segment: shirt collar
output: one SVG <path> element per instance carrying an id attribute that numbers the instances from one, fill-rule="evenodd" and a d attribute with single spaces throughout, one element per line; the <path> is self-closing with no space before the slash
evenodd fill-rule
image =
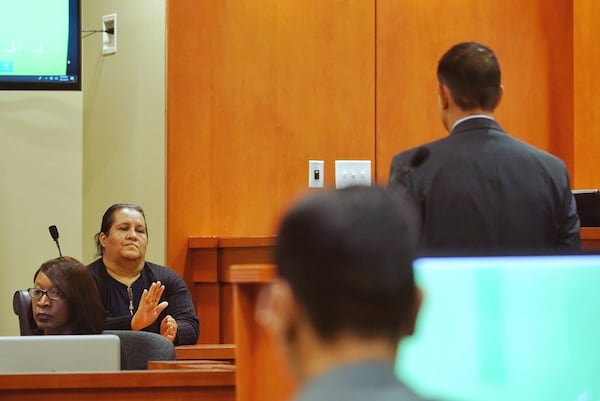
<path id="1" fill-rule="evenodd" d="M 471 119 L 480 118 L 485 118 L 490 120 L 494 120 L 494 118 L 488 115 L 484 114 L 475 114 L 473 115 L 469 115 L 458 120 L 453 124 L 451 129 L 450 132 L 452 132 L 458 124 Z"/>

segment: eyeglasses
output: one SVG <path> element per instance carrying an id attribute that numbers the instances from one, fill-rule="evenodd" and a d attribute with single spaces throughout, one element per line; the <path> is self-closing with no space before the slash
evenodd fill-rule
<path id="1" fill-rule="evenodd" d="M 52 288 L 48 290 L 44 290 L 37 288 L 28 288 L 28 293 L 32 299 L 40 299 L 43 295 L 47 295 L 48 298 L 52 300 L 58 300 L 62 298 L 63 297 L 63 293 L 59 289 L 53 288 Z"/>

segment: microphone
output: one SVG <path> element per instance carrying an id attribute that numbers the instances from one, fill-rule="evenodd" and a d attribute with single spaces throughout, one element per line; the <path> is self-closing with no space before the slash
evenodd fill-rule
<path id="1" fill-rule="evenodd" d="M 61 250 L 58 239 L 59 237 L 59 233 L 57 227 L 54 225 L 48 227 L 50 234 L 52 238 L 56 243 L 59 252 L 59 256 L 62 257 L 63 256 Z"/>
<path id="2" fill-rule="evenodd" d="M 423 164 L 428 158 L 430 154 L 430 149 L 424 146 L 420 146 L 416 151 L 412 158 L 409 161 L 402 169 L 398 175 L 395 180 L 397 184 L 402 184 L 405 180 L 408 175 L 416 168 Z"/>

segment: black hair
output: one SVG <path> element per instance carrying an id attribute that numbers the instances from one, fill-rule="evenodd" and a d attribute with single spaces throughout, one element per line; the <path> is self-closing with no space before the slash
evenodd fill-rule
<path id="1" fill-rule="evenodd" d="M 414 306 L 416 293 L 412 267 L 418 236 L 414 210 L 412 205 L 380 187 L 357 187 L 334 190 L 325 190 L 301 200 L 283 218 L 279 230 L 275 255 L 280 276 L 288 281 L 298 301 L 306 311 L 317 333 L 323 340 L 332 340 L 345 331 L 364 338 L 383 337 L 395 342 L 400 338 Z"/>
<path id="2" fill-rule="evenodd" d="M 104 307 L 101 301 L 97 285 L 91 271 L 77 259 L 67 256 L 50 260 L 42 264 L 34 275 L 34 283 L 39 273 L 46 275 L 56 288 L 61 291 L 68 310 L 69 322 L 73 330 L 73 334 L 99 334 L 104 330 L 106 315 Z"/>
<path id="3" fill-rule="evenodd" d="M 100 242 L 100 234 L 102 233 L 108 236 L 110 229 L 114 223 L 114 215 L 118 210 L 125 209 L 132 209 L 137 211 L 141 214 L 144 219 L 145 228 L 146 232 L 146 236 L 148 236 L 148 231 L 147 224 L 144 212 L 141 206 L 135 204 L 120 203 L 112 205 L 107 209 L 103 215 L 101 223 L 100 231 L 96 234 L 94 238 L 96 243 L 97 253 L 99 256 L 103 255 L 104 250 Z"/>
<path id="4" fill-rule="evenodd" d="M 467 111 L 480 108 L 486 111 L 493 111 L 499 102 L 501 94 L 501 73 L 499 64 L 495 54 L 491 49 L 477 42 L 466 42 L 455 45 L 443 55 L 438 64 L 437 75 L 440 83 L 447 86 L 455 103 L 463 110 Z"/>

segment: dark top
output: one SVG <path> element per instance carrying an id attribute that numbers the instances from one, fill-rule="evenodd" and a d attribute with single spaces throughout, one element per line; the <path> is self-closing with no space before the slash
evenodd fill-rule
<path id="1" fill-rule="evenodd" d="M 414 392 L 396 377 L 393 364 L 385 361 L 379 361 L 373 360 L 341 366 L 312 379 L 301 388 L 294 401 L 350 401 L 354 400 L 367 401 L 422 401 L 423 399 Z"/>
<path id="2" fill-rule="evenodd" d="M 579 220 L 566 166 L 560 159 L 506 134 L 494 120 L 483 118 L 475 118 L 458 123 L 449 136 L 426 145 L 430 151 L 430 156 L 422 165 L 416 168 L 402 180 L 402 171 L 418 148 L 400 153 L 393 158 L 388 186 L 391 190 L 404 191 L 413 198 L 422 218 L 422 251 L 435 253 L 504 252 L 517 251 L 528 252 L 532 251 L 580 248 Z"/>
<path id="3" fill-rule="evenodd" d="M 165 286 L 165 290 L 161 297 L 160 302 L 167 301 L 169 306 L 163 311 L 155 322 L 142 330 L 160 334 L 160 324 L 166 315 L 171 315 L 177 322 L 178 329 L 174 344 L 178 345 L 195 344 L 199 335 L 199 320 L 196 314 L 190 293 L 183 279 L 174 271 L 166 267 L 151 263 L 146 261 L 139 278 L 131 286 L 131 294 L 133 298 L 133 310 L 130 312 L 130 305 L 128 287 L 116 280 L 108 274 L 101 258 L 87 266 L 94 274 L 107 315 L 106 330 L 131 330 L 131 319 L 137 310 L 140 299 L 144 289 L 148 289 L 153 282 L 158 281 Z"/>

